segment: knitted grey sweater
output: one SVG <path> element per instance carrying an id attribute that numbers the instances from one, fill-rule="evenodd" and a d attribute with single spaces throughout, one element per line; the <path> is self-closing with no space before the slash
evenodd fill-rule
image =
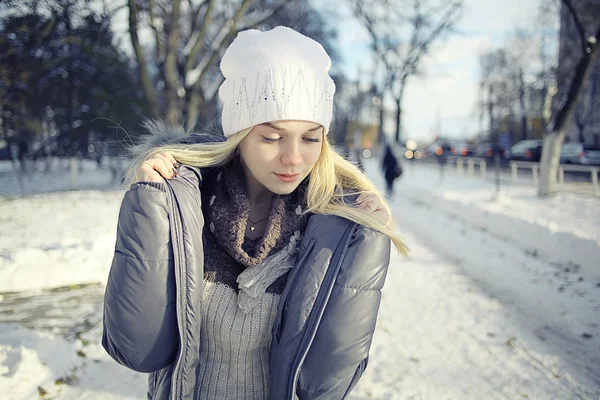
<path id="1" fill-rule="evenodd" d="M 236 399 L 253 400 L 265 400 L 270 398 L 269 354 L 272 326 L 275 319 L 279 299 L 285 285 L 287 275 L 284 270 L 277 270 L 277 275 L 263 276 L 250 280 L 255 284 L 262 282 L 266 288 L 254 294 L 252 306 L 244 309 L 239 306 L 241 292 L 238 282 L 242 275 L 260 271 L 275 257 L 285 255 L 292 237 L 299 232 L 303 232 L 306 224 L 306 217 L 301 215 L 303 186 L 289 196 L 273 196 L 271 211 L 264 236 L 254 241 L 245 238 L 244 234 L 249 214 L 249 205 L 241 166 L 235 161 L 206 177 L 203 186 L 203 200 L 206 225 L 203 234 L 205 249 L 205 263 L 200 356 L 198 368 L 198 390 L 196 396 L 197 400 L 232 400 Z M 293 260 L 291 255 L 289 261 L 293 266 Z"/>

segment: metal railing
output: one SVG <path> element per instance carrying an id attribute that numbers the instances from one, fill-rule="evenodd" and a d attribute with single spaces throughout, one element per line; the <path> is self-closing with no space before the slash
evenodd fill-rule
<path id="1" fill-rule="evenodd" d="M 578 184 L 586 185 L 591 184 L 592 194 L 596 196 L 600 196 L 600 188 L 598 184 L 598 174 L 600 170 L 600 167 L 596 166 L 572 165 L 560 164 L 558 170 L 558 184 L 563 187 L 567 186 L 565 179 L 565 171 L 570 172 L 580 172 L 589 173 L 591 176 L 591 183 L 587 182 L 575 182 Z M 519 181 L 518 174 L 518 169 L 531 169 L 532 173 L 533 185 L 537 188 L 539 185 L 539 171 L 540 167 L 539 163 L 519 161 L 510 161 L 511 171 L 511 178 L 513 185 Z"/>
<path id="2" fill-rule="evenodd" d="M 446 164 L 449 165 L 456 164 L 456 171 L 461 174 L 464 174 L 466 164 L 466 171 L 469 176 L 477 176 L 475 169 L 477 165 L 479 172 L 479 176 L 484 179 L 487 178 L 487 164 L 486 160 L 482 158 L 468 157 L 462 157 L 452 156 L 448 156 Z M 429 156 L 419 160 L 414 160 L 409 162 L 421 162 L 439 165 L 435 157 L 436 156 Z"/>
<path id="3" fill-rule="evenodd" d="M 600 196 L 600 186 L 598 182 L 598 177 L 600 170 L 600 166 L 588 166 L 582 165 L 560 164 L 557 178 L 558 190 L 573 192 L 590 194 L 596 196 Z M 513 184 L 521 183 L 532 184 L 535 188 L 539 187 L 540 166 L 538 162 L 516 161 L 510 161 L 508 165 L 510 167 L 510 171 L 506 168 L 507 164 L 505 164 L 500 173 L 500 179 Z M 484 158 L 468 157 L 448 156 L 445 165 L 455 167 L 457 173 L 475 177 L 478 176 L 483 179 L 492 178 L 488 172 L 488 164 Z M 590 179 L 569 182 L 565 177 L 565 172 L 584 173 L 590 173 Z M 427 163 L 438 164 L 434 155 L 418 161 Z M 531 174 L 526 177 L 519 177 L 518 170 L 520 169 L 530 170 Z M 495 168 L 493 160 L 489 169 Z"/>

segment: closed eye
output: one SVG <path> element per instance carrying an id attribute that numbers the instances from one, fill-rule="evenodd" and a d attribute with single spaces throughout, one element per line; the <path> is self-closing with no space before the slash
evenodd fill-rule
<path id="1" fill-rule="evenodd" d="M 313 143 L 319 143 L 321 140 L 317 138 L 303 138 L 306 142 Z"/>
<path id="2" fill-rule="evenodd" d="M 262 135 L 263 141 L 263 142 L 270 143 L 275 143 L 282 139 L 280 138 L 282 137 L 275 138 L 271 138 L 263 136 Z"/>

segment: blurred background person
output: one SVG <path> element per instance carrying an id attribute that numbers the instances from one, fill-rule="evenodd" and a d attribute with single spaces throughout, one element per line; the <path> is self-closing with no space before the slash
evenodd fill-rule
<path id="1" fill-rule="evenodd" d="M 402 175 L 402 170 L 401 166 L 393 152 L 390 145 L 386 145 L 385 154 L 382 161 L 382 169 L 386 182 L 386 192 L 389 198 L 393 198 L 394 191 L 393 188 L 394 180 L 398 178 Z"/>

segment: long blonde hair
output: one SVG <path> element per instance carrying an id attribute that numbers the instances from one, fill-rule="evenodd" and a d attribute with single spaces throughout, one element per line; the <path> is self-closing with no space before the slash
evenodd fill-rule
<path id="1" fill-rule="evenodd" d="M 379 198 L 391 217 L 390 209 L 382 194 L 375 186 L 357 167 L 333 150 L 324 134 L 321 154 L 311 172 L 307 190 L 307 213 L 335 215 L 348 219 L 358 224 L 375 230 L 389 237 L 396 249 L 403 255 L 407 255 L 409 250 L 401 238 L 394 230 L 394 224 L 392 218 L 385 224 L 371 214 L 345 202 L 344 197 L 367 192 L 376 194 Z M 253 126 L 230 136 L 225 141 L 217 142 L 186 144 L 170 144 L 147 150 L 139 154 L 134 161 L 127 176 L 133 177 L 135 169 L 142 162 L 153 154 L 161 152 L 170 152 L 179 163 L 203 168 L 221 166 L 232 160 L 238 147 L 251 131 Z M 149 123 L 145 125 L 151 129 L 158 127 Z"/>

